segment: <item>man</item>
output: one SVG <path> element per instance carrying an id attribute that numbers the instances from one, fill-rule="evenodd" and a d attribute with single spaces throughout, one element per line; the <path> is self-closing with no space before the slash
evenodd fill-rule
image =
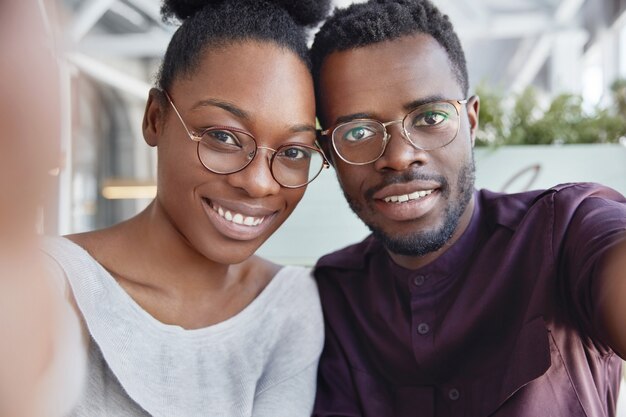
<path id="1" fill-rule="evenodd" d="M 595 184 L 566 184 L 548 190 L 509 195 L 474 190 L 473 146 L 478 123 L 479 97 L 469 97 L 466 65 L 462 49 L 450 23 L 428 0 L 373 0 L 336 11 L 318 33 L 312 48 L 323 142 L 333 162 L 340 183 L 351 207 L 373 233 L 360 243 L 321 258 L 315 269 L 326 318 L 326 344 L 320 365 L 316 416 L 406 417 L 411 416 L 492 416 L 565 417 L 614 415 L 620 377 L 621 358 L 626 356 L 626 199 L 615 191 Z"/>

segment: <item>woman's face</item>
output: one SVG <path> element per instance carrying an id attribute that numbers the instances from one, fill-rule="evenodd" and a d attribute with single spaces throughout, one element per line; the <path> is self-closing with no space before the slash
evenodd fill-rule
<path id="1" fill-rule="evenodd" d="M 247 258 L 286 220 L 302 197 L 306 188 L 286 189 L 276 182 L 270 170 L 272 151 L 260 148 L 251 163 L 241 171 L 226 175 L 213 174 L 203 166 L 198 157 L 196 143 L 191 140 L 181 122 L 166 100 L 156 100 L 154 91 L 147 109 L 144 131 L 147 141 L 158 147 L 158 186 L 157 201 L 170 221 L 187 242 L 206 257 L 222 264 L 239 263 Z M 215 126 L 225 126 L 244 130 L 256 138 L 257 146 L 275 149 L 286 143 L 315 144 L 315 112 L 312 79 L 306 66 L 294 53 L 271 43 L 247 41 L 212 50 L 204 54 L 196 71 L 188 76 L 183 75 L 174 81 L 168 93 L 190 131 L 198 133 Z"/>

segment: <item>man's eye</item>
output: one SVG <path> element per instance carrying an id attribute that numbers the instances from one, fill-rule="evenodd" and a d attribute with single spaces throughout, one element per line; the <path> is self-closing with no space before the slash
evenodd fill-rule
<path id="1" fill-rule="evenodd" d="M 414 127 L 421 127 L 426 126 L 424 127 L 435 126 L 441 124 L 448 120 L 448 115 L 441 112 L 430 111 L 419 114 L 415 116 L 412 123 Z"/>
<path id="2" fill-rule="evenodd" d="M 376 135 L 376 131 L 367 126 L 358 126 L 349 129 L 343 134 L 342 139 L 352 142 L 358 142 L 372 137 Z"/>

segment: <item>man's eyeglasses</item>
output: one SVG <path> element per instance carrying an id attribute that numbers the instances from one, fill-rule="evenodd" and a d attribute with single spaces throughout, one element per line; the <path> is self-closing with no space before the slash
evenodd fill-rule
<path id="1" fill-rule="evenodd" d="M 271 152 L 270 171 L 274 179 L 282 186 L 286 188 L 297 188 L 305 186 L 316 178 L 323 169 L 329 167 L 329 163 L 319 147 L 300 143 L 286 143 L 276 149 L 257 145 L 256 139 L 250 133 L 238 128 L 223 126 L 213 126 L 197 134 L 189 129 L 180 114 L 167 92 L 163 91 L 191 140 L 197 143 L 197 154 L 200 161 L 205 168 L 213 173 L 226 175 L 238 172 L 246 168 L 252 161 L 260 149 L 265 149 Z"/>
<path id="2" fill-rule="evenodd" d="M 357 119 L 342 123 L 330 129 L 320 132 L 325 136 L 331 135 L 331 140 L 334 150 L 341 159 L 350 164 L 357 165 L 363 165 L 371 163 L 377 160 L 383 155 L 390 137 L 386 126 L 401 123 L 403 133 L 406 140 L 414 147 L 421 150 L 433 150 L 446 146 L 456 138 L 460 125 L 460 110 L 462 105 L 467 103 L 468 99 L 462 100 L 450 100 L 430 102 L 419 106 L 405 115 L 403 119 L 391 121 L 385 123 L 372 119 Z"/>

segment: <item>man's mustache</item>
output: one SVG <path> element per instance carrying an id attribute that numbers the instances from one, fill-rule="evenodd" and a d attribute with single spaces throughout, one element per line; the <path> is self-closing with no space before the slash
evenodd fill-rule
<path id="1" fill-rule="evenodd" d="M 366 200 L 371 200 L 374 194 L 386 187 L 390 185 L 408 183 L 415 181 L 426 181 L 438 183 L 444 195 L 448 192 L 449 188 L 448 182 L 444 176 L 436 174 L 429 174 L 413 170 L 409 170 L 399 173 L 392 173 L 384 175 L 381 182 L 375 186 L 366 190 L 365 194 Z"/>

